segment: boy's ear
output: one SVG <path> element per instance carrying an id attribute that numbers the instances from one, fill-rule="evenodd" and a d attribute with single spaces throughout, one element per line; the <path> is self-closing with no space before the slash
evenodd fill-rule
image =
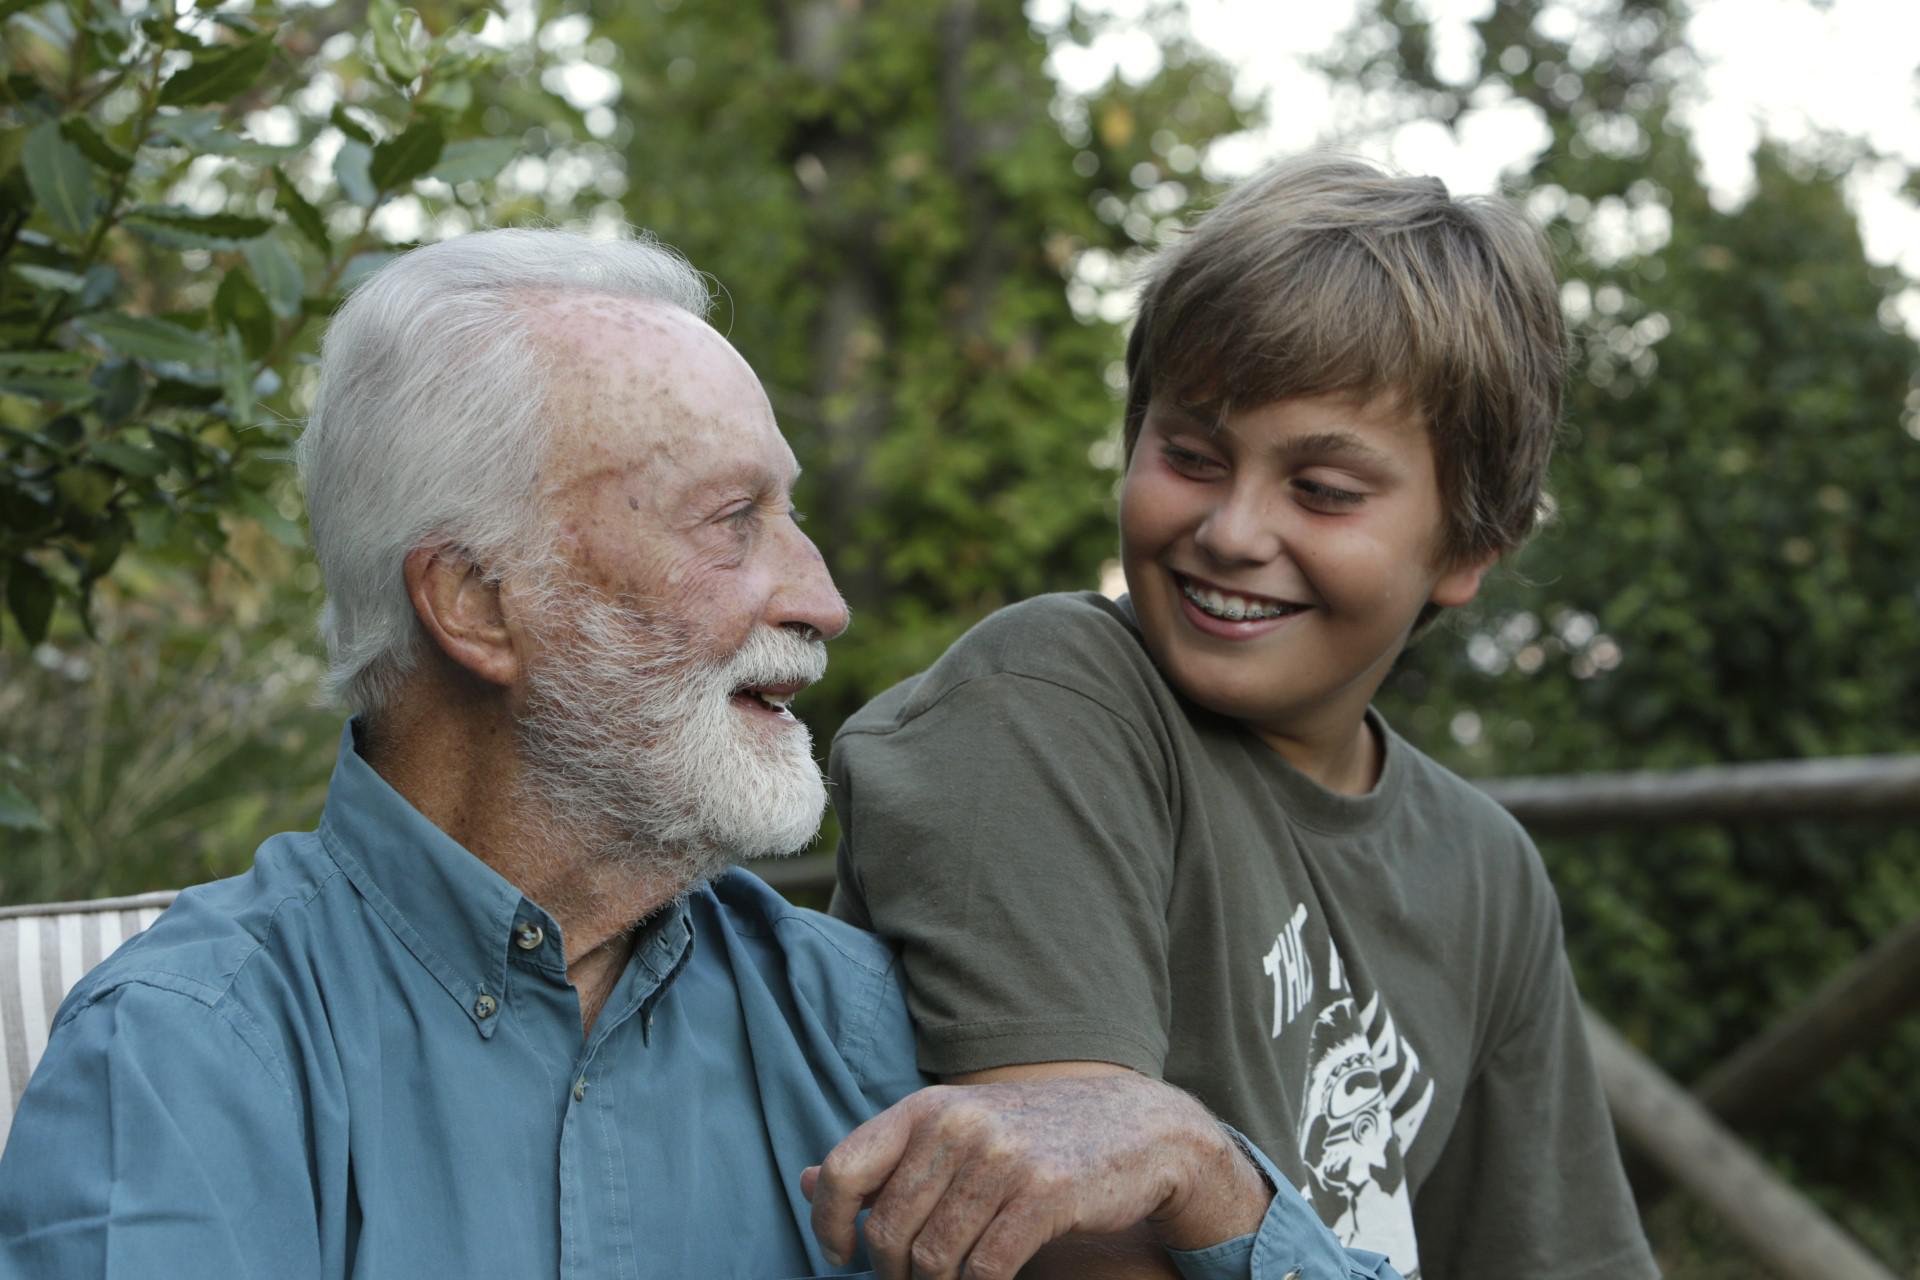
<path id="1" fill-rule="evenodd" d="M 458 547 L 444 545 L 416 547 L 404 560 L 403 577 L 414 611 L 438 648 L 459 667 L 489 684 L 511 685 L 520 672 L 520 656 L 501 607 L 500 587 Z"/>
<path id="2" fill-rule="evenodd" d="M 1429 598 L 1431 604 L 1449 608 L 1464 606 L 1475 597 L 1485 576 L 1499 559 L 1498 551 L 1488 552 L 1451 561 L 1444 569 L 1435 583 Z"/>

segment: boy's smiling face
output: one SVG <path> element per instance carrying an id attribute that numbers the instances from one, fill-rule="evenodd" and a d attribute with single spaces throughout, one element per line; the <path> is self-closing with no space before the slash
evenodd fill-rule
<path id="1" fill-rule="evenodd" d="M 1456 606 L 1471 600 L 1492 557 L 1465 564 L 1441 563 L 1443 509 L 1425 420 L 1389 397 L 1361 403 L 1343 395 L 1295 398 L 1233 413 L 1218 430 L 1168 396 L 1156 396 L 1147 410 L 1121 492 L 1122 562 L 1148 651 L 1178 690 L 1202 707 L 1244 722 L 1297 767 L 1340 791 L 1372 786 L 1370 737 L 1364 728 L 1364 712 L 1427 603 Z"/>

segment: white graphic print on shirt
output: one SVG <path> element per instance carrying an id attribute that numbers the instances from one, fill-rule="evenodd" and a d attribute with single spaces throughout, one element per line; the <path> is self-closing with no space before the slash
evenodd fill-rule
<path id="1" fill-rule="evenodd" d="M 1307 937 L 1308 909 L 1301 903 L 1262 961 L 1273 983 L 1273 1034 L 1286 1060 L 1307 1062 L 1297 1149 L 1307 1177 L 1299 1189 L 1344 1243 L 1386 1254 L 1407 1280 L 1419 1280 L 1419 1265 L 1403 1153 L 1414 1142 L 1434 1097 L 1434 1085 L 1413 1045 L 1399 1034 L 1377 991 L 1360 1004 L 1349 986 L 1337 948 L 1327 938 L 1325 982 L 1317 982 Z"/>

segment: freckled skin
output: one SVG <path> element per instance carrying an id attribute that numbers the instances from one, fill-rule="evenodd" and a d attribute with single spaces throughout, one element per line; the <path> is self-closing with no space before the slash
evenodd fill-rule
<path id="1" fill-rule="evenodd" d="M 546 503 L 561 528 L 562 550 L 582 577 L 618 601 L 683 619 L 714 655 L 736 651 L 755 625 L 801 626 L 830 637 L 844 629 L 846 614 L 818 552 L 793 522 L 790 491 L 799 470 L 758 381 L 738 354 L 706 323 L 675 309 L 618 299 L 595 297 L 545 302 L 535 327 L 556 354 L 547 407 L 557 429 L 547 474 Z"/>

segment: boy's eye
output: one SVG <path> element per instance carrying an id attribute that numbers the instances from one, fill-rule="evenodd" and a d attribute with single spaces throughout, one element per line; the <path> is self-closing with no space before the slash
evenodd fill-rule
<path id="1" fill-rule="evenodd" d="M 1293 482 L 1295 488 L 1308 499 L 1309 505 L 1325 508 L 1344 508 L 1357 506 L 1366 500 L 1366 494 L 1303 478 L 1295 478 Z"/>
<path id="2" fill-rule="evenodd" d="M 1217 459 L 1179 445 L 1169 443 L 1162 446 L 1163 455 L 1171 467 L 1179 473 L 1192 476 L 1209 475 L 1218 471 L 1223 465 Z"/>

